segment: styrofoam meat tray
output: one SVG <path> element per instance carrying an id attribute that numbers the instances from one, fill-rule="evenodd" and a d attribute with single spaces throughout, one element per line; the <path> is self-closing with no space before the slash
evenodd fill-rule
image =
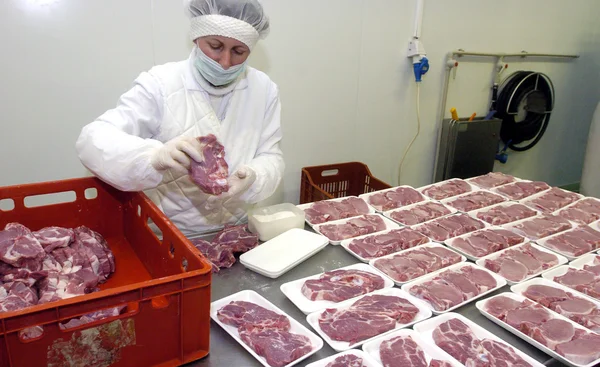
<path id="1" fill-rule="evenodd" d="M 421 196 L 421 201 L 418 202 L 422 202 L 428 199 L 427 198 L 427 197 L 411 186 L 405 185 L 400 185 L 402 186 L 398 186 L 387 189 L 380 190 L 364 194 L 359 195 L 359 197 L 363 199 L 366 203 L 379 213 L 383 212 L 382 208 L 379 208 L 375 206 L 369 202 L 369 198 L 374 195 L 383 193 L 396 190 L 399 188 L 408 188 L 417 191 Z M 406 207 L 407 205 L 403 205 L 395 208 L 393 209 L 403 208 L 401 207 Z M 408 204 L 408 205 L 412 205 L 413 204 Z"/>
<path id="2" fill-rule="evenodd" d="M 560 216 L 560 212 L 567 209 L 571 208 L 578 204 L 580 202 L 584 200 L 592 200 L 597 202 L 600 203 L 600 200 L 594 197 L 584 197 L 564 207 L 557 210 L 552 213 L 554 215 Z M 595 222 L 599 222 L 598 221 L 594 221 L 586 224 L 590 225 Z"/>
<path id="3" fill-rule="evenodd" d="M 318 351 L 323 347 L 323 340 L 316 335 L 307 328 L 257 293 L 251 290 L 244 290 L 211 303 L 211 318 L 265 367 L 271 367 L 266 361 L 266 359 L 260 356 L 251 348 L 240 339 L 237 327 L 224 324 L 218 319 L 217 314 L 218 310 L 230 303 L 234 301 L 242 301 L 251 302 L 272 311 L 285 316 L 289 319 L 291 326 L 290 332 L 308 337 L 313 347 L 312 351 L 308 353 L 287 365 L 284 367 L 290 367 L 297 364 L 306 359 Z"/>
<path id="4" fill-rule="evenodd" d="M 408 283 L 417 281 L 421 278 L 430 274 L 434 272 L 431 272 L 405 282 L 398 281 L 394 279 L 389 275 L 382 270 L 378 269 L 375 265 L 376 261 L 383 259 L 394 258 L 392 257 L 400 256 L 418 248 L 419 249 L 435 247 L 441 247 L 452 252 L 456 253 L 456 252 L 438 243 L 433 242 L 426 244 L 422 245 L 412 248 L 404 250 L 372 260 L 368 263 L 372 268 L 377 270 L 381 272 L 391 279 L 397 286 L 401 286 Z M 457 254 L 461 256 L 461 260 L 457 263 L 441 269 L 436 270 L 437 273 L 439 270 L 448 269 L 450 266 L 465 262 L 467 260 L 466 257 L 458 253 Z"/>
<path id="5" fill-rule="evenodd" d="M 417 227 L 421 226 L 434 222 L 443 218 L 445 218 L 460 215 L 467 215 L 468 217 L 468 214 L 460 212 L 456 212 L 455 214 L 452 214 L 429 221 L 412 226 L 408 227 L 414 230 L 418 231 Z M 457 236 L 448 238 L 442 241 L 439 241 L 434 239 L 430 237 L 432 241 L 445 243 L 452 240 L 471 233 L 477 232 L 478 230 L 475 231 L 466 233 L 462 235 Z M 480 220 L 475 218 L 472 218 L 475 220 L 481 223 L 483 226 L 480 230 L 486 229 L 492 227 L 489 223 Z"/>
<path id="6" fill-rule="evenodd" d="M 520 203 L 512 201 L 506 201 L 501 203 L 486 207 L 468 212 L 468 214 L 474 218 L 481 220 L 485 222 L 486 221 L 477 217 L 478 213 L 484 213 L 496 208 L 501 207 L 509 207 L 515 205 L 521 205 L 525 207 L 530 210 L 534 211 L 535 214 L 525 218 L 515 220 L 505 223 L 499 224 L 495 224 L 487 222 L 491 225 L 499 226 L 503 226 L 512 223 L 525 219 L 531 218 L 532 217 L 537 216 L 542 213 L 537 210 Z"/>
<path id="7" fill-rule="evenodd" d="M 324 236 L 308 231 L 302 229 L 294 228 L 284 233 L 241 255 L 239 259 L 242 264 L 247 268 L 262 275 L 272 278 L 277 278 L 320 251 L 328 245 L 329 240 Z"/>
<path id="8" fill-rule="evenodd" d="M 538 276 L 545 272 L 549 271 L 568 262 L 567 258 L 563 256 L 538 245 L 534 243 L 529 242 L 514 246 L 497 252 L 484 257 L 476 261 L 476 264 L 485 269 L 485 260 L 495 260 L 503 256 L 507 251 L 512 250 L 517 250 L 529 244 L 534 248 L 538 250 L 546 253 L 551 254 L 557 257 L 558 263 L 554 266 L 547 269 L 544 269 L 534 274 L 528 275 L 522 280 L 517 282 L 506 279 L 508 285 L 513 285 L 521 283 Z M 496 274 L 501 277 L 503 276 L 497 273 Z"/>
<path id="9" fill-rule="evenodd" d="M 600 262 L 600 256 L 596 254 L 590 253 L 587 254 L 582 256 L 577 259 L 570 262 L 569 265 L 575 268 L 579 269 L 583 269 L 585 265 L 594 265 L 593 262 L 597 257 Z"/>
<path id="10" fill-rule="evenodd" d="M 585 197 L 583 195 L 566 190 L 555 187 L 551 187 L 551 189 L 537 193 L 526 198 L 519 200 L 519 202 L 532 208 L 545 213 L 550 214 L 555 211 L 540 210 L 542 209 L 536 207 L 535 204 L 531 203 L 532 201 L 545 195 L 552 189 L 554 188 L 569 194 L 572 194 L 578 197 L 574 202 L 559 208 L 558 210 L 562 209 L 569 205 L 574 203 L 580 200 Z"/>
<path id="11" fill-rule="evenodd" d="M 490 207 L 508 201 L 504 196 L 500 195 L 489 190 L 482 189 L 478 189 L 473 191 L 449 198 L 441 200 L 440 202 L 447 206 L 451 207 L 462 213 L 469 213 L 478 210 Z M 502 199 L 502 201 L 490 205 L 486 205 L 480 208 L 468 211 L 464 211 L 458 208 L 454 207 L 451 203 L 456 200 L 475 194 L 480 192 L 486 192 L 498 197 L 498 200 Z"/>
<path id="12" fill-rule="evenodd" d="M 558 283 L 543 278 L 534 278 L 520 284 L 514 285 L 510 288 L 512 292 L 526 297 L 524 294 L 529 287 L 535 285 L 542 285 L 547 286 L 567 292 L 572 294 L 575 296 L 593 303 L 600 310 L 600 301 L 581 293 L 577 292 L 570 288 Z M 586 326 L 580 325 L 584 328 Z"/>
<path id="13" fill-rule="evenodd" d="M 406 299 L 419 309 L 419 311 L 413 320 L 413 321 L 407 324 L 401 324 L 397 323 L 395 329 L 383 333 L 356 343 L 351 345 L 349 342 L 335 341 L 322 331 L 318 322 L 321 312 L 316 312 L 312 313 L 307 316 L 307 323 L 337 352 L 343 351 L 358 347 L 380 336 L 388 334 L 392 331 L 408 327 L 418 322 L 429 318 L 432 314 L 429 308 L 420 300 L 397 288 L 386 288 L 388 289 L 379 290 L 352 300 L 341 302 L 334 308 L 339 309 L 346 309 L 361 298 L 377 294 L 400 297 Z"/>
<path id="14" fill-rule="evenodd" d="M 600 231 L 600 220 L 595 222 L 594 222 L 590 224 L 590 228 L 591 227 L 595 230 Z"/>
<path id="15" fill-rule="evenodd" d="M 486 303 L 497 297 L 505 296 L 514 300 L 521 302 L 527 298 L 519 294 L 509 292 L 505 292 L 481 301 L 477 302 L 476 306 L 480 313 L 493 322 L 537 348 L 543 352 L 566 364 L 576 367 L 590 367 L 594 366 L 598 363 L 600 363 L 600 358 L 586 365 L 574 363 L 547 347 L 508 324 L 498 319 L 486 311 L 485 308 Z M 571 323 L 575 329 L 581 329 L 589 333 L 587 329 L 565 317 L 549 309 L 545 309 L 551 314 L 553 318 L 559 319 Z"/>
<path id="16" fill-rule="evenodd" d="M 496 230 L 501 230 L 505 228 L 498 226 L 492 226 L 476 231 L 465 234 L 445 241 L 446 246 L 465 256 L 468 259 L 475 262 L 481 258 L 468 253 L 459 248 L 454 246 L 454 242 L 460 239 L 464 239 L 476 234 L 479 232 L 484 231 L 495 229 Z M 517 246 L 524 243 L 528 241 L 526 238 L 521 236 L 524 240 L 520 243 L 508 248 L 511 248 Z M 488 256 L 494 254 L 493 252 L 489 254 L 485 256 Z"/>
<path id="17" fill-rule="evenodd" d="M 523 198 L 518 200 L 514 199 L 513 199 L 508 195 L 501 192 L 498 189 L 507 187 L 508 186 L 515 184 L 519 182 L 534 182 L 532 181 L 518 178 L 515 182 L 508 184 L 500 186 L 490 189 L 489 190 L 495 193 L 505 197 L 509 200 L 511 201 L 515 201 L 524 200 L 531 196 L 536 195 L 537 193 Z M 550 190 L 550 186 L 549 188 L 539 192 L 544 192 Z"/>
<path id="18" fill-rule="evenodd" d="M 454 367 L 464 366 L 462 364 L 444 351 L 436 346 L 432 345 L 424 340 L 419 333 L 411 329 L 402 329 L 380 337 L 379 337 L 362 346 L 363 351 L 367 354 L 380 365 L 383 365 L 380 356 L 380 347 L 383 342 L 398 337 L 411 337 L 416 344 L 423 350 L 428 366 L 433 359 L 449 362 Z"/>
<path id="19" fill-rule="evenodd" d="M 374 236 L 382 235 L 396 229 L 390 229 L 372 234 L 370 234 L 361 236 L 350 239 L 344 240 L 341 242 L 341 246 L 348 252 L 359 260 L 365 263 L 370 263 L 371 259 L 364 258 L 355 252 L 349 247 L 352 241 Z M 424 235 L 428 240 L 428 242 L 424 244 L 434 242 L 426 236 Z M 413 248 L 423 245 L 423 244 L 414 246 Z M 406 227 L 407 230 L 411 228 Z M 404 229 L 403 227 L 399 229 Z"/>
<path id="20" fill-rule="evenodd" d="M 574 256 L 567 254 L 564 253 L 557 249 L 555 249 L 547 245 L 547 241 L 571 231 L 576 230 L 578 225 L 574 224 L 575 227 L 568 230 L 540 239 L 536 240 L 535 242 L 539 245 L 548 249 L 552 251 L 560 254 L 565 257 L 570 261 L 577 259 L 583 256 L 585 256 L 585 254 L 584 254 L 579 256 Z M 587 254 L 597 251 L 596 250 L 598 249 L 594 249 L 586 253 Z M 592 229 L 599 231 L 600 231 L 600 229 L 597 229 L 592 227 Z"/>
<path id="21" fill-rule="evenodd" d="M 495 187 L 485 187 L 476 183 L 475 179 L 488 175 L 486 174 L 477 176 L 469 178 L 464 181 L 466 181 L 473 185 L 474 185 L 483 189 L 489 190 L 495 188 L 518 182 L 519 178 L 512 175 L 501 172 L 489 172 L 492 173 L 501 173 L 510 177 L 512 177 L 512 181 L 510 182 L 499 185 L 493 186 Z"/>
<path id="22" fill-rule="evenodd" d="M 566 274 L 569 269 L 581 269 L 568 265 L 563 265 L 552 270 L 544 273 L 542 275 L 543 278 L 556 283 L 561 284 L 553 280 L 556 278 Z M 593 297 L 584 293 L 564 285 L 565 287 L 569 288 L 571 292 L 578 295 L 582 295 L 589 298 L 590 297 L 599 301 L 600 299 L 593 298 Z"/>
<path id="23" fill-rule="evenodd" d="M 336 358 L 347 355 L 352 355 L 358 357 L 362 359 L 362 367 L 382 367 L 374 359 L 365 352 L 361 350 L 357 349 L 353 349 L 344 351 L 331 356 L 312 363 L 305 366 L 308 367 L 326 367 L 328 364 L 333 362 Z"/>
<path id="24" fill-rule="evenodd" d="M 412 296 L 410 289 L 415 286 L 420 285 L 428 281 L 432 280 L 442 272 L 447 271 L 454 271 L 462 269 L 464 267 L 470 266 L 488 272 L 496 281 L 496 287 L 491 288 L 491 289 L 448 309 L 443 311 L 437 311 L 427 300 L 420 300 L 423 302 L 431 309 L 432 313 L 437 315 L 450 312 L 487 295 L 488 294 L 501 288 L 507 284 L 505 279 L 487 269 L 481 267 L 471 263 L 459 263 L 434 272 L 422 277 L 418 280 L 403 285 L 401 289 Z"/>
<path id="25" fill-rule="evenodd" d="M 434 330 L 441 324 L 453 319 L 457 319 L 461 321 L 469 327 L 478 339 L 490 339 L 510 347 L 524 360 L 531 365 L 535 367 L 544 367 L 543 363 L 540 363 L 521 351 L 472 321 L 461 314 L 452 312 L 437 316 L 414 325 L 413 328 L 421 337 L 424 341 L 443 351 L 443 350 L 436 345 L 432 335 Z"/>
<path id="26" fill-rule="evenodd" d="M 305 210 L 311 207 L 316 203 L 314 202 L 310 202 L 312 203 L 308 203 L 297 205 L 297 206 L 300 210 L 307 211 Z M 359 198 L 356 196 L 346 196 L 344 197 L 332 199 L 326 200 L 323 201 L 339 202 L 352 197 L 357 198 Z M 311 227 L 313 227 L 317 224 L 311 223 L 307 215 L 305 219 L 305 220 L 307 224 Z M 373 208 L 365 202 L 367 205 L 369 211 L 368 214 L 372 214 L 376 212 L 374 208 Z M 348 218 L 353 218 L 355 217 L 365 215 L 363 214 L 359 214 L 359 215 Z M 319 223 L 320 224 L 322 224 L 331 222 L 333 221 L 325 221 L 327 222 Z M 365 200 L 361 198 L 361 200 L 363 200 L 364 201 Z"/>
<path id="27" fill-rule="evenodd" d="M 428 195 L 424 194 L 424 191 L 432 187 L 435 187 L 440 186 L 450 181 L 463 181 L 470 185 L 471 190 L 466 193 L 470 192 L 480 190 L 478 186 L 472 184 L 467 181 L 460 179 L 452 178 L 454 179 L 450 179 L 432 184 L 418 188 L 417 191 L 421 192 L 424 196 L 429 198 L 433 200 L 437 200 L 440 201 L 455 197 L 464 194 L 464 193 L 446 197 L 447 198 L 439 199 L 430 198 Z"/>
<path id="28" fill-rule="evenodd" d="M 528 236 L 520 230 L 514 227 L 524 222 L 532 220 L 536 218 L 542 217 L 544 214 L 540 215 L 513 222 L 509 224 L 504 225 L 503 228 L 514 232 L 529 239 L 529 240 L 537 242 L 538 240 L 551 236 L 548 236 L 540 238 L 533 236 Z M 562 233 L 567 231 L 576 227 L 573 223 L 569 221 L 570 225 L 571 225 L 570 228 L 558 233 Z"/>
<path id="29" fill-rule="evenodd" d="M 302 293 L 302 287 L 307 280 L 317 279 L 326 272 L 321 273 L 293 281 L 281 285 L 280 289 L 284 295 L 304 313 L 307 315 L 313 312 L 319 311 L 328 308 L 334 308 L 342 302 L 335 302 L 324 300 L 313 301 L 305 297 Z M 383 289 L 394 287 L 394 282 L 390 278 L 380 271 L 366 264 L 360 263 L 332 270 L 359 270 L 371 273 L 380 276 L 384 281 L 384 285 Z M 356 296 L 350 300 L 357 300 L 360 296 Z"/>
<path id="30" fill-rule="evenodd" d="M 320 228 L 325 225 L 333 225 L 344 224 L 353 219 L 359 218 L 364 216 L 358 216 L 360 217 L 348 218 L 344 219 L 330 222 L 314 226 L 313 229 L 319 234 L 323 235 Z M 386 230 L 395 229 L 399 229 L 400 227 L 399 225 L 385 217 L 379 214 L 368 214 L 370 215 L 374 215 L 378 216 L 382 218 L 386 226 Z M 333 240 L 329 239 L 329 242 L 333 245 L 340 245 L 343 240 Z M 382 231 L 377 232 L 370 233 L 372 234 L 377 233 L 381 233 Z M 352 239 L 360 236 L 356 236 L 351 238 Z"/>
<path id="31" fill-rule="evenodd" d="M 442 216 L 431 219 L 416 224 L 410 225 L 393 219 L 391 215 L 395 212 L 402 211 L 406 211 L 406 210 L 410 211 L 419 206 L 428 203 L 434 203 L 439 204 L 443 206 L 451 212 L 445 215 L 450 215 L 458 212 L 458 210 L 442 203 L 441 202 L 429 199 L 425 199 L 427 200 L 420 202 L 403 207 L 390 210 L 383 212 L 383 215 L 393 221 L 403 226 L 412 226 L 424 223 L 441 217 Z"/>

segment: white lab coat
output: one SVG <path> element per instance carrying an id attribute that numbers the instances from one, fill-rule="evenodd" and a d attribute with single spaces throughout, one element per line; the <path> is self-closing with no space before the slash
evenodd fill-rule
<path id="1" fill-rule="evenodd" d="M 583 195 L 600 198 L 600 102 L 596 108 L 595 112 L 593 116 L 589 131 L 586 154 L 584 161 L 583 171 L 580 190 Z"/>
<path id="2" fill-rule="evenodd" d="M 277 87 L 267 75 L 255 69 L 248 67 L 231 92 L 221 97 L 220 120 L 211 106 L 208 94 L 198 81 L 201 77 L 193 65 L 194 55 L 193 51 L 188 60 L 157 66 L 139 76 L 130 90 L 121 96 L 116 108 L 109 110 L 93 122 L 84 127 L 76 143 L 76 148 L 83 165 L 102 180 L 123 191 L 144 191 L 149 197 L 185 235 L 192 235 L 221 228 L 224 224 L 235 224 L 244 219 L 247 211 L 252 205 L 271 196 L 279 185 L 284 171 L 283 155 L 280 149 L 280 141 L 282 137 L 280 122 L 280 104 Z M 177 175 L 170 171 L 162 173 L 154 169 L 150 163 L 152 155 L 166 142 L 181 135 L 202 136 L 213 133 L 224 146 L 230 174 L 246 164 L 256 172 L 256 181 L 238 200 L 227 205 L 205 205 L 209 195 L 204 193 L 190 180 L 189 175 Z"/>

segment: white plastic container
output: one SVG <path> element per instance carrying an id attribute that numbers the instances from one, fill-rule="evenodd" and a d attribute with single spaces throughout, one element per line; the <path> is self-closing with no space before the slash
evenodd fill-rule
<path id="1" fill-rule="evenodd" d="M 291 229 L 295 228 L 304 229 L 305 213 L 294 205 L 289 203 L 283 203 L 281 204 L 253 209 L 248 213 L 248 227 L 251 232 L 259 235 L 259 239 L 264 242 L 269 240 Z"/>

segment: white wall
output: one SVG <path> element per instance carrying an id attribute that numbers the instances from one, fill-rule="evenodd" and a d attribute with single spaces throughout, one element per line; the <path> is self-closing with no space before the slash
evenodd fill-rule
<path id="1" fill-rule="evenodd" d="M 0 2 L 0 110 L 2 114 L 0 141 L 1 185 L 75 177 L 86 175 L 75 154 L 74 142 L 82 126 L 113 106 L 138 74 L 156 64 L 187 58 L 190 48 L 180 0 L 7 0 Z M 412 33 L 416 0 L 263 0 L 272 21 L 272 34 L 253 52 L 251 64 L 267 72 L 280 86 L 283 105 L 284 150 L 287 167 L 282 195 L 288 201 L 297 202 L 301 166 L 356 160 L 366 162 L 378 178 L 396 185 L 399 159 L 416 130 L 415 85 L 405 47 Z M 419 186 L 431 181 L 435 152 L 437 118 L 446 52 L 459 48 L 476 51 L 511 52 L 526 50 L 533 52 L 579 53 L 582 57 L 575 62 L 551 63 L 510 63 L 509 70 L 528 69 L 546 72 L 555 83 L 557 102 L 547 134 L 537 147 L 523 154 L 511 154 L 509 163 L 496 169 L 557 185 L 579 181 L 589 123 L 600 93 L 600 25 L 595 18 L 600 10 L 600 2 L 593 0 L 564 1 L 560 0 L 426 0 L 423 39 L 432 66 L 421 87 L 422 131 L 403 169 L 403 183 Z M 462 115 L 486 112 L 493 63 L 462 63 L 451 85 L 448 107 L 455 106 Z"/>

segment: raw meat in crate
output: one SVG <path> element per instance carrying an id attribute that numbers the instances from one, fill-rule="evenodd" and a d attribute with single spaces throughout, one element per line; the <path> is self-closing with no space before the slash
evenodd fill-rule
<path id="1" fill-rule="evenodd" d="M 546 190 L 550 189 L 550 187 L 547 183 L 538 181 L 523 181 L 521 182 L 517 182 L 503 186 L 493 189 L 493 191 L 497 192 L 507 197 L 511 200 L 521 200 L 529 197 Z"/>
<path id="2" fill-rule="evenodd" d="M 431 201 L 427 201 L 411 207 L 410 209 L 401 209 L 390 212 L 390 217 L 394 220 L 404 225 L 411 226 L 451 214 L 451 210 L 449 209 L 443 204 Z"/>
<path id="3" fill-rule="evenodd" d="M 536 217 L 528 219 L 511 226 L 512 229 L 518 233 L 533 240 L 541 239 L 572 228 L 572 224 L 566 219 L 552 215 L 541 215 Z"/>
<path id="4" fill-rule="evenodd" d="M 508 204 L 495 206 L 481 211 L 476 214 L 477 218 L 493 225 L 501 225 L 532 217 L 538 214 L 536 211 L 522 204 L 516 203 L 510 203 Z"/>
<path id="5" fill-rule="evenodd" d="M 363 359 L 355 355 L 351 354 L 347 354 L 342 356 L 338 357 L 333 361 L 327 364 L 325 367 L 363 367 Z"/>
<path id="6" fill-rule="evenodd" d="M 26 227 L 17 223 L 8 223 L 3 231 L 0 231 L 0 260 L 10 265 L 17 267 L 22 267 L 28 262 L 39 263 L 45 256 L 45 252 L 39 242 L 30 230 Z"/>
<path id="7" fill-rule="evenodd" d="M 550 213 L 565 207 L 568 205 L 573 203 L 581 198 L 581 196 L 575 193 L 564 190 L 555 187 L 542 194 L 538 197 L 524 201 L 528 205 L 537 210 L 544 212 Z"/>
<path id="8" fill-rule="evenodd" d="M 418 308 L 407 300 L 397 296 L 375 295 L 368 295 L 353 303 L 350 307 L 343 309 L 327 309 L 321 313 L 318 320 L 321 330 L 333 340 L 347 342 L 351 345 L 378 335 L 396 328 L 397 323 L 404 324 L 410 323 L 415 318 L 418 313 Z"/>
<path id="9" fill-rule="evenodd" d="M 461 261 L 461 256 L 452 251 L 442 247 L 420 247 L 413 250 L 396 255 L 390 258 L 376 260 L 373 265 L 378 269 L 393 279 L 398 282 L 407 282 L 418 277 L 457 263 Z"/>
<path id="10" fill-rule="evenodd" d="M 430 242 L 429 238 L 418 232 L 409 228 L 404 228 L 400 229 L 393 229 L 386 233 L 376 234 L 359 239 L 354 239 L 349 243 L 348 248 L 358 255 L 366 259 L 372 259 L 380 257 Z"/>
<path id="11" fill-rule="evenodd" d="M 441 242 L 451 238 L 463 235 L 486 227 L 484 223 L 465 214 L 454 214 L 431 221 L 414 227 L 414 229 L 423 234 L 436 241 L 440 241 Z"/>
<path id="12" fill-rule="evenodd" d="M 380 276 L 369 272 L 357 270 L 334 270 L 322 274 L 319 278 L 305 281 L 302 287 L 302 294 L 307 298 L 313 301 L 324 300 L 335 302 L 339 302 L 359 296 L 380 289 L 384 288 L 384 279 Z"/>
<path id="13" fill-rule="evenodd" d="M 325 224 L 319 227 L 319 232 L 333 241 L 342 241 L 342 240 L 382 231 L 386 229 L 386 225 L 383 219 L 380 215 L 373 214 L 354 218 L 349 220 L 345 223 L 341 224 Z"/>
<path id="14" fill-rule="evenodd" d="M 75 232 L 71 229 L 64 228 L 58 227 L 48 227 L 32 233 L 47 253 L 49 253 L 58 248 L 65 248 L 69 246 L 75 237 Z"/>
<path id="15" fill-rule="evenodd" d="M 465 253 L 471 256 L 478 257 L 482 257 L 504 249 L 524 242 L 525 238 L 513 232 L 507 230 L 491 228 L 489 229 L 484 229 L 453 240 L 451 246 L 456 248 Z"/>
<path id="16" fill-rule="evenodd" d="M 211 134 L 197 138 L 202 147 L 201 152 L 204 159 L 200 162 L 192 161 L 190 169 L 190 179 L 204 192 L 213 195 L 219 195 L 229 190 L 228 180 L 229 172 L 228 165 L 225 159 L 225 153 L 223 145 L 218 142 L 216 136 Z"/>
<path id="17" fill-rule="evenodd" d="M 585 198 L 559 211 L 557 215 L 577 223 L 584 225 L 600 220 L 600 200 L 593 198 Z"/>
<path id="18" fill-rule="evenodd" d="M 441 200 L 462 194 L 472 191 L 471 185 L 465 181 L 460 179 L 453 179 L 436 184 L 432 185 L 422 191 L 422 193 L 432 199 L 437 200 Z"/>
<path id="19" fill-rule="evenodd" d="M 530 276 L 558 265 L 558 257 L 553 254 L 541 251 L 535 248 L 530 244 L 526 244 L 516 248 L 510 249 L 504 252 L 498 257 L 494 259 L 486 259 L 484 265 L 488 269 L 502 276 L 508 280 L 515 282 L 519 282 Z"/>
<path id="20" fill-rule="evenodd" d="M 504 197 L 487 191 L 476 191 L 451 199 L 444 204 L 463 212 L 467 212 L 498 204 L 507 200 Z"/>
<path id="21" fill-rule="evenodd" d="M 381 361 L 384 367 L 427 367 L 428 365 L 425 354 L 421 347 L 409 336 L 399 336 L 382 342 L 379 348 L 379 353 Z"/>
<path id="22" fill-rule="evenodd" d="M 416 190 L 410 187 L 402 186 L 393 189 L 372 194 L 367 197 L 367 201 L 371 206 L 380 211 L 386 211 L 412 204 L 425 200 L 424 196 Z"/>
<path id="23" fill-rule="evenodd" d="M 600 248 L 600 232 L 597 231 L 586 225 L 583 225 L 544 240 L 543 246 L 570 257 L 578 257 L 584 254 Z"/>
<path id="24" fill-rule="evenodd" d="M 313 203 L 310 207 L 304 210 L 308 221 L 313 224 L 319 224 L 336 220 L 348 218 L 363 215 L 369 213 L 369 208 L 363 199 L 355 197 L 350 197 L 339 201 L 321 201 Z"/>
<path id="25" fill-rule="evenodd" d="M 487 174 L 475 177 L 469 180 L 472 184 L 473 183 L 478 186 L 486 189 L 490 189 L 496 187 L 508 184 L 516 181 L 516 178 L 510 175 L 505 174 L 500 172 L 491 172 Z"/>

